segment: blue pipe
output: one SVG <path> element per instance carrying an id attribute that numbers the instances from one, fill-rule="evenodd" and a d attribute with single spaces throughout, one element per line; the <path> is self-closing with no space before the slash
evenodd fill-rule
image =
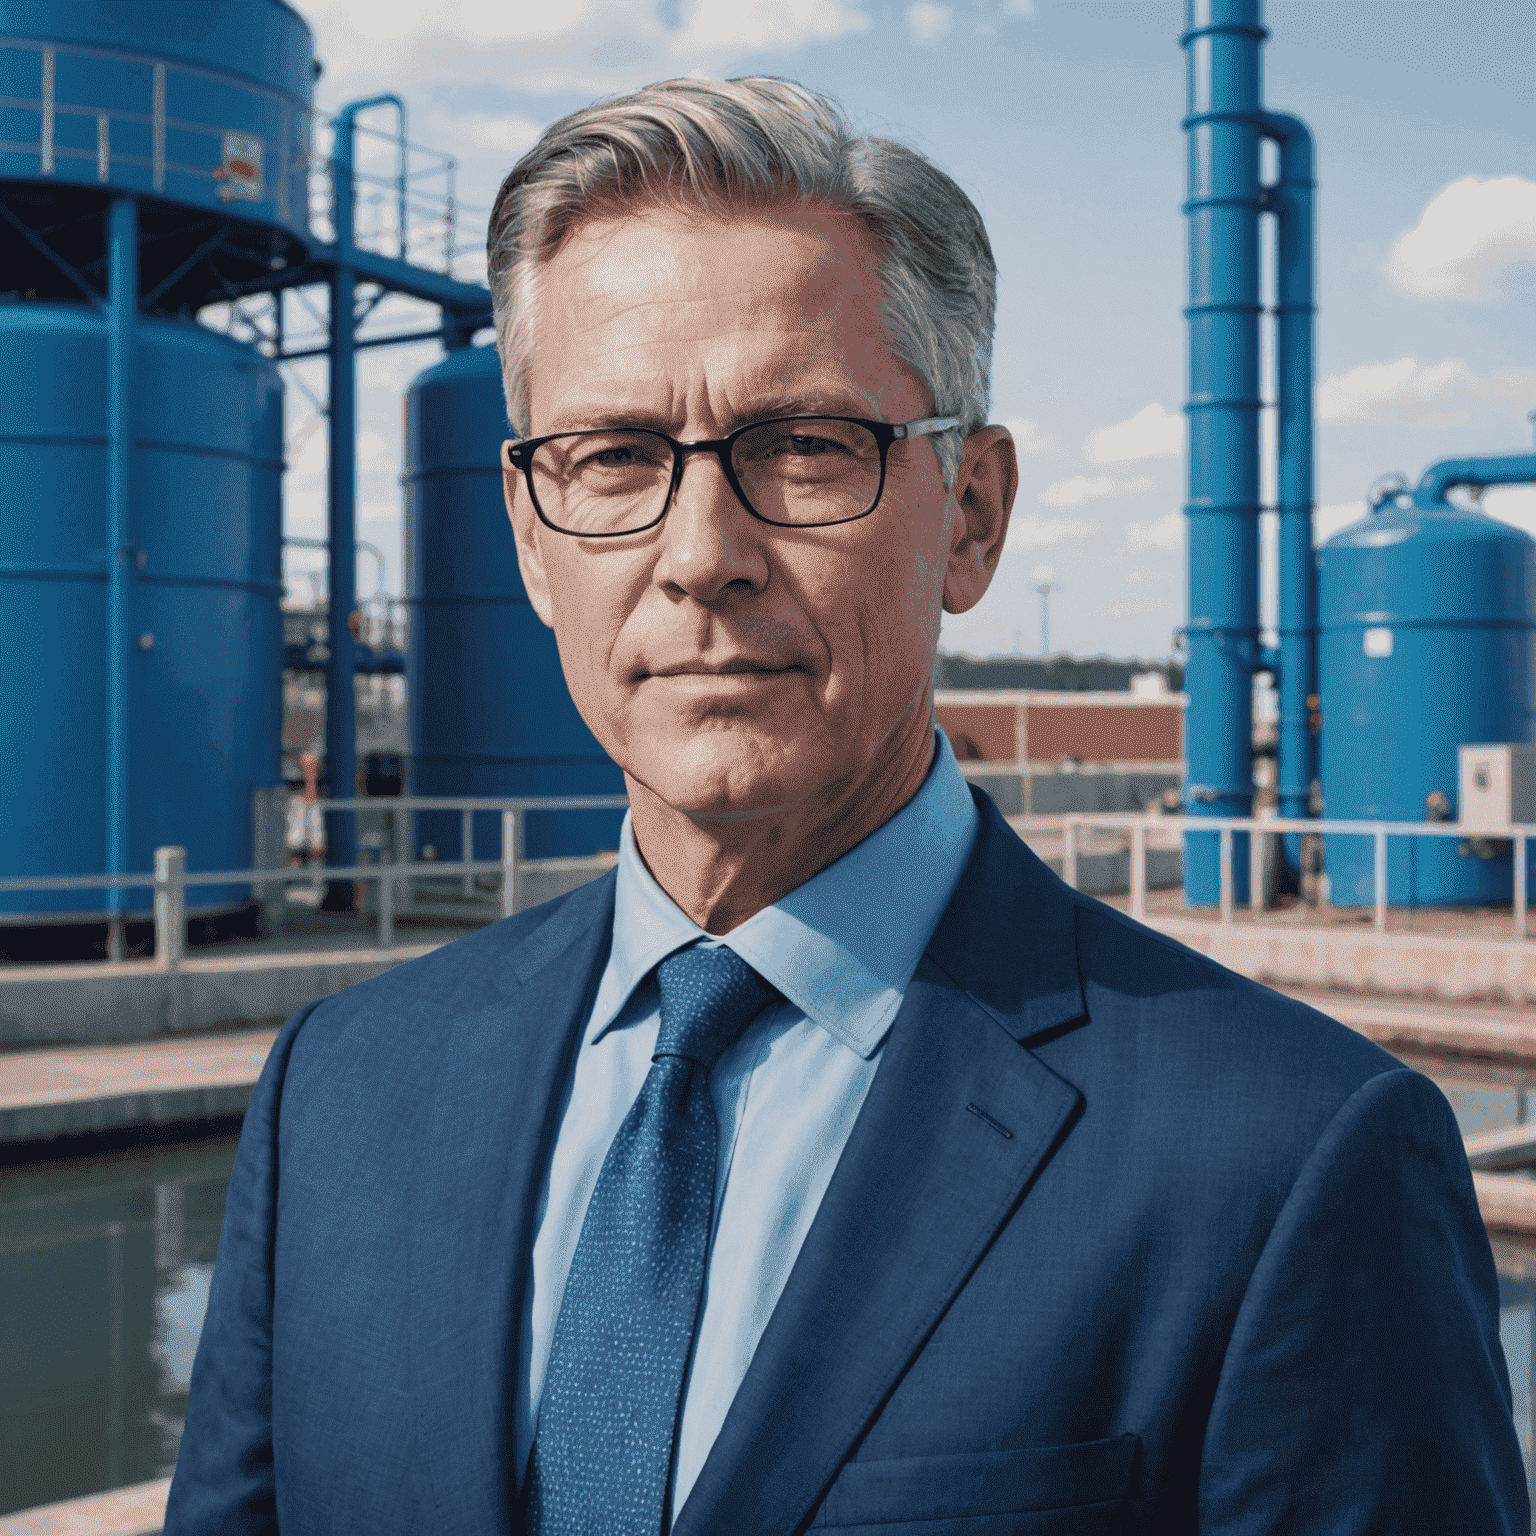
<path id="1" fill-rule="evenodd" d="M 1267 192 L 1267 206 L 1277 223 L 1277 280 L 1279 663 L 1277 679 L 1280 709 L 1277 745 L 1277 810 L 1283 818 L 1309 816 L 1311 787 L 1317 773 L 1317 739 L 1310 727 L 1309 697 L 1317 691 L 1317 599 L 1313 536 L 1314 476 L 1313 429 L 1314 257 L 1314 153 L 1312 137 L 1305 124 L 1290 115 L 1265 113 L 1262 132 L 1280 148 L 1279 179 Z M 1299 837 L 1285 837 L 1284 845 L 1293 873 L 1299 872 Z"/>
<path id="2" fill-rule="evenodd" d="M 349 624 L 355 604 L 356 399 L 355 272 L 349 260 L 355 248 L 355 119 L 359 112 L 374 105 L 393 104 L 404 116 L 404 105 L 396 95 L 386 94 L 350 103 L 337 114 L 332 162 L 333 213 L 338 261 L 331 271 L 329 332 L 330 382 L 328 425 L 329 660 L 327 666 L 326 759 L 330 791 L 335 798 L 350 798 L 355 794 L 356 766 L 355 711 L 355 647 Z M 348 812 L 329 812 L 326 816 L 327 861 L 335 867 L 356 864 L 355 816 Z M 338 881 L 329 885 L 324 904 L 328 910 L 352 910 L 352 884 Z"/>
<path id="3" fill-rule="evenodd" d="M 106 688 L 106 870 L 114 874 L 129 873 L 131 589 L 135 556 L 131 540 L 131 480 L 134 419 L 134 346 L 139 294 L 138 207 L 133 196 L 113 195 L 108 214 L 109 295 L 108 300 L 108 449 L 106 550 L 108 557 Z M 112 887 L 107 906 L 115 924 L 125 914 L 126 891 Z"/>
<path id="4" fill-rule="evenodd" d="M 1180 40 L 1187 53 L 1189 217 L 1189 496 L 1189 620 L 1187 625 L 1186 808 L 1190 815 L 1245 817 L 1252 811 L 1251 705 L 1259 636 L 1259 227 L 1260 47 L 1265 36 L 1258 0 L 1188 0 L 1188 28 Z M 1212 905 L 1219 897 L 1218 839 L 1214 833 L 1186 835 L 1183 894 L 1189 905 Z M 1247 838 L 1234 838 L 1234 895 L 1247 890 Z"/>
<path id="5" fill-rule="evenodd" d="M 1536 454 L 1489 456 L 1437 461 L 1426 469 L 1412 494 L 1414 504 L 1426 510 L 1447 507 L 1446 493 L 1454 487 L 1480 488 L 1511 484 L 1536 483 Z"/>

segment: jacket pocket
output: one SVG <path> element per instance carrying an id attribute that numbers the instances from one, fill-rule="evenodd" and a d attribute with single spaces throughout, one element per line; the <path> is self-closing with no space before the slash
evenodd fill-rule
<path id="1" fill-rule="evenodd" d="M 842 1527 L 1011 1515 L 1100 1506 L 1107 1512 L 1131 1496 L 1140 1446 L 1139 1436 L 1129 1433 L 1113 1439 L 1008 1451 L 849 1462 L 830 1488 L 815 1523 L 817 1527 Z"/>

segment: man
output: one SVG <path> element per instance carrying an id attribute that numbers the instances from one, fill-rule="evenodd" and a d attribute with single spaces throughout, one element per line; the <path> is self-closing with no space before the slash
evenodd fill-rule
<path id="1" fill-rule="evenodd" d="M 779 80 L 661 84 L 556 123 L 505 182 L 489 245 L 514 441 L 505 450 L 507 498 L 528 598 L 555 632 L 573 699 L 627 777 L 631 806 L 616 874 L 298 1013 L 279 1037 L 246 1119 L 166 1531 L 781 1534 L 814 1528 L 913 1532 L 1525 1532 L 1527 1498 L 1497 1330 L 1497 1283 L 1455 1123 L 1435 1087 L 1329 1019 L 1243 980 L 1061 885 L 964 781 L 932 721 L 931 672 L 941 613 L 974 606 L 997 567 L 1017 481 L 1012 442 L 985 422 L 995 274 L 980 216 L 950 179 L 900 145 L 852 136 L 831 102 Z"/>

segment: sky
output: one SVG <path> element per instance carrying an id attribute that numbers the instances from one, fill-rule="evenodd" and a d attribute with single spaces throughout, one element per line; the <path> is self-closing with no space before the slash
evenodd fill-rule
<path id="1" fill-rule="evenodd" d="M 837 96 L 860 130 L 903 139 L 950 173 L 983 212 L 1000 271 L 991 419 L 1010 425 L 1020 449 L 1021 487 L 994 587 L 970 614 L 945 617 L 942 648 L 973 655 L 1041 653 L 1041 584 L 1048 584 L 1050 651 L 1161 658 L 1185 614 L 1185 218 L 1183 6 L 1178 0 L 971 0 L 886 4 L 865 0 L 437 0 L 299 0 L 325 68 L 315 96 L 320 110 L 387 89 L 407 99 L 411 140 L 457 159 L 459 276 L 483 279 L 483 223 L 501 177 L 552 121 L 600 97 L 670 76 L 784 75 Z M 1264 102 L 1309 122 L 1318 151 L 1318 541 L 1361 515 L 1366 488 L 1385 471 L 1416 474 L 1439 456 L 1528 449 L 1536 400 L 1536 114 L 1529 105 L 1536 11 L 1530 0 L 1269 0 Z M 400 443 L 404 389 L 442 354 L 435 342 L 359 353 L 359 536 L 381 551 L 383 591 L 401 591 Z M 323 365 L 290 366 L 288 533 L 324 535 L 325 442 L 304 391 L 324 396 Z M 1487 492 L 1484 509 L 1536 533 L 1536 487 Z M 392 299 L 368 322 L 369 331 L 426 328 L 436 314 Z M 288 567 L 296 596 L 321 557 L 294 549 Z M 423 201 L 442 183 L 429 156 L 415 157 Z M 378 563 L 359 557 L 359 595 L 378 585 Z M 1263 578 L 1265 622 L 1273 622 L 1273 557 Z"/>

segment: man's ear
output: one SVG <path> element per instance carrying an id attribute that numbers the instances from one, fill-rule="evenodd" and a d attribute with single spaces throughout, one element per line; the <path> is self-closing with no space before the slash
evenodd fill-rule
<path id="1" fill-rule="evenodd" d="M 945 611 L 958 614 L 973 608 L 987 591 L 1003 550 L 1011 512 L 1018 486 L 1018 466 L 1011 433 L 1002 426 L 986 426 L 966 438 L 960 468 L 950 497 L 958 510 L 951 532 L 943 602 Z"/>
<path id="2" fill-rule="evenodd" d="M 522 580 L 532 608 L 547 627 L 553 627 L 552 608 L 539 539 L 539 525 L 522 473 L 508 460 L 507 451 L 512 444 L 509 440 L 502 445 L 501 456 L 505 503 L 514 535 Z"/>

